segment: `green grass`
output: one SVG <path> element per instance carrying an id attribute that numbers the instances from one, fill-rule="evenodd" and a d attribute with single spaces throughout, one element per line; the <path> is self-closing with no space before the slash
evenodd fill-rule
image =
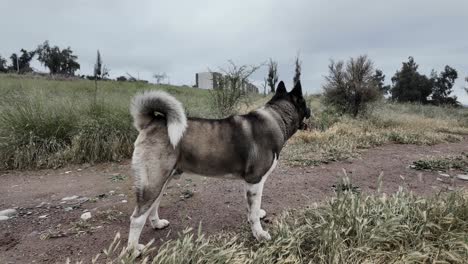
<path id="1" fill-rule="evenodd" d="M 0 74 L 0 169 L 53 168 L 72 163 L 92 163 L 110 161 L 119 161 L 130 157 L 133 149 L 133 142 L 137 134 L 133 127 L 128 108 L 131 97 L 138 91 L 153 89 L 162 89 L 176 96 L 183 104 L 189 116 L 212 118 L 217 115 L 210 106 L 210 95 L 208 91 L 190 88 L 165 85 L 153 85 L 140 82 L 122 82 L 108 81 L 100 82 L 95 104 L 94 82 L 86 80 L 51 80 L 13 75 Z M 351 158 L 359 156 L 359 150 L 388 143 L 415 144 L 431 144 L 460 141 L 468 132 L 468 110 L 408 104 L 400 104 L 380 103 L 370 108 L 368 114 L 357 119 L 341 116 L 322 106 L 320 96 L 314 95 L 306 97 L 314 115 L 309 122 L 312 131 L 298 132 L 288 143 L 281 156 L 288 165 L 308 166 L 326 162 Z M 263 105 L 270 97 L 250 96 L 247 104 L 241 106 L 240 112 L 244 113 Z"/>
<path id="2" fill-rule="evenodd" d="M 189 116 L 206 117 L 212 116 L 209 106 L 209 95 L 206 91 L 184 87 L 178 87 L 166 85 L 154 85 L 142 83 L 120 82 L 109 81 L 99 82 L 96 105 L 94 103 L 95 93 L 94 82 L 86 80 L 62 81 L 53 80 L 25 78 L 21 76 L 0 74 L 0 169 L 16 169 L 57 167 L 69 163 L 92 163 L 106 161 L 117 161 L 130 157 L 133 149 L 133 143 L 138 132 L 133 128 L 131 117 L 128 109 L 131 97 L 138 91 L 153 89 L 165 90 L 174 95 L 183 103 Z"/>
<path id="3" fill-rule="evenodd" d="M 189 230 L 184 231 L 177 239 L 165 243 L 156 249 L 149 244 L 142 257 L 137 259 L 131 252 L 121 251 L 120 236 L 104 252 L 95 258 L 96 263 L 102 263 L 105 259 L 107 263 L 175 263 L 179 264 L 190 263 L 404 263 L 465 263 L 468 258 L 468 194 L 461 192 L 455 192 L 448 194 L 439 194 L 429 198 L 419 197 L 406 191 L 401 190 L 390 197 L 384 194 L 368 195 L 357 194 L 353 192 L 339 192 L 320 206 L 314 205 L 306 209 L 290 211 L 277 218 L 268 228 L 273 240 L 259 243 L 255 241 L 248 230 L 238 234 L 224 232 L 207 238 L 201 232 L 195 233 Z"/>

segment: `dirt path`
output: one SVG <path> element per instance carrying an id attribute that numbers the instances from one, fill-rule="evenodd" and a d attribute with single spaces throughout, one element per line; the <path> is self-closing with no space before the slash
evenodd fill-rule
<path id="1" fill-rule="evenodd" d="M 118 164 L 103 164 L 95 166 L 73 166 L 56 170 L 27 171 L 19 172 L 15 171 L 0 173 L 0 210 L 8 208 L 16 208 L 19 214 L 14 218 L 0 222 L 0 263 L 63 263 L 67 257 L 89 261 L 90 257 L 98 253 L 112 241 L 116 232 L 120 232 L 125 241 L 128 233 L 129 217 L 132 212 L 134 201 L 129 161 Z M 457 154 L 468 151 L 468 138 L 461 142 L 431 146 L 399 145 L 387 145 L 362 152 L 362 158 L 351 161 L 336 162 L 315 167 L 301 168 L 292 168 L 281 165 L 277 168 L 267 182 L 264 193 L 263 208 L 267 211 L 269 220 L 288 208 L 299 208 L 322 200 L 333 193 L 332 185 L 336 184 L 345 169 L 355 185 L 367 192 L 376 190 L 378 174 L 383 171 L 383 191 L 390 193 L 396 191 L 400 185 L 406 185 L 415 192 L 423 194 L 430 194 L 453 186 L 467 188 L 468 183 L 460 180 L 451 181 L 433 172 L 420 172 L 408 168 L 412 162 L 426 156 L 440 156 L 450 154 Z M 246 207 L 243 195 L 243 186 L 241 181 L 184 177 L 172 181 L 161 204 L 160 215 L 171 222 L 170 228 L 154 232 L 148 225 L 143 231 L 142 243 L 156 237 L 160 241 L 173 238 L 186 227 L 197 228 L 201 221 L 205 232 L 210 234 L 225 230 L 235 231 L 246 228 Z M 79 220 L 82 213 L 87 210 L 93 215 L 84 225 Z M 64 202 L 61 198 L 77 195 L 79 198 Z M 268 230 L 268 223 L 264 224 Z"/>

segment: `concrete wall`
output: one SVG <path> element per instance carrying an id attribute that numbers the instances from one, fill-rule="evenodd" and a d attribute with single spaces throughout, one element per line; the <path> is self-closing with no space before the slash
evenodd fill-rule
<path id="1" fill-rule="evenodd" d="M 198 88 L 205 89 L 213 89 L 213 76 L 211 72 L 202 72 L 196 74 L 196 85 Z"/>

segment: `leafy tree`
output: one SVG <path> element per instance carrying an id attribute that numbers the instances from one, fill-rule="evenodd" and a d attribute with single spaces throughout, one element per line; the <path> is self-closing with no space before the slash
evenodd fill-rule
<path id="1" fill-rule="evenodd" d="M 455 81 L 458 77 L 458 74 L 456 70 L 447 65 L 443 71 L 439 75 L 433 70 L 431 74 L 431 78 L 433 82 L 432 97 L 432 102 L 437 105 L 446 104 L 454 105 L 458 105 L 457 98 L 456 96 L 450 97 Z"/>
<path id="2" fill-rule="evenodd" d="M 383 73 L 380 69 L 376 69 L 375 72 L 374 77 L 373 75 L 374 80 L 376 83 L 380 92 L 384 95 L 388 94 L 391 87 L 390 85 L 385 85 L 384 83 L 385 79 L 385 75 Z"/>
<path id="3" fill-rule="evenodd" d="M 36 51 L 38 55 L 38 61 L 42 64 L 49 69 L 50 74 L 55 74 L 74 75 L 76 70 L 80 69 L 80 65 L 77 61 L 77 56 L 72 54 L 73 52 L 70 47 L 62 50 L 57 46 L 50 47 L 48 40 L 43 43 L 44 44 L 39 45 Z"/>
<path id="4" fill-rule="evenodd" d="M 433 82 L 427 76 L 423 75 L 418 72 L 418 66 L 414 61 L 413 57 L 409 57 L 408 62 L 403 62 L 401 70 L 396 72 L 392 79 L 393 86 L 390 91 L 392 99 L 399 102 L 413 102 L 428 103 L 428 97 L 432 92 Z"/>
<path id="5" fill-rule="evenodd" d="M 329 68 L 329 74 L 325 78 L 326 82 L 323 86 L 324 91 L 324 100 L 325 104 L 332 106 L 342 113 L 348 113 L 355 117 L 366 109 L 368 103 L 378 100 L 381 96 L 378 86 L 373 74 L 374 70 L 373 62 L 366 56 L 360 56 L 356 58 L 351 58 L 346 64 L 342 61 L 337 62 L 331 61 Z"/>
<path id="6" fill-rule="evenodd" d="M 9 68 L 10 71 L 12 71 L 16 72 L 20 74 L 33 71 L 32 70 L 31 66 L 30 68 L 30 63 L 34 56 L 36 52 L 37 51 L 33 51 L 29 52 L 24 49 L 19 50 L 22 54 L 18 57 L 17 53 L 13 53 L 10 57 L 11 61 L 11 65 Z"/>
<path id="7" fill-rule="evenodd" d="M 278 65 L 276 61 L 273 61 L 270 57 L 268 64 L 268 76 L 265 81 L 268 86 L 270 87 L 270 91 L 271 93 L 275 93 L 275 91 L 276 83 L 278 82 L 278 78 L 279 76 L 277 71 L 277 67 Z"/>
<path id="8" fill-rule="evenodd" d="M 6 63 L 7 63 L 6 59 L 4 59 L 1 55 L 0 57 L 0 72 L 4 73 L 8 71 L 8 69 Z"/>
<path id="9" fill-rule="evenodd" d="M 169 77 L 167 75 L 164 71 L 163 73 L 159 73 L 153 74 L 153 78 L 157 79 L 156 80 L 157 85 L 158 84 L 161 84 L 162 82 L 163 81 Z"/>

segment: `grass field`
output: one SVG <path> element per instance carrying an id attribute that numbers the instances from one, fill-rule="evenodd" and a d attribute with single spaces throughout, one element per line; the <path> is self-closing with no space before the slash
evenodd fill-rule
<path id="1" fill-rule="evenodd" d="M 131 157 L 133 140 L 137 137 L 128 109 L 130 98 L 138 91 L 152 89 L 162 89 L 176 96 L 183 104 L 189 116 L 204 117 L 212 117 L 216 115 L 210 106 L 210 92 L 191 88 L 148 84 L 137 82 L 123 82 L 107 81 L 99 82 L 99 87 L 96 94 L 93 81 L 84 80 L 62 81 L 1 74 L 0 82 L 0 169 L 52 168 L 71 163 L 91 163 L 107 161 L 117 161 Z M 322 107 L 319 96 L 310 96 L 308 100 L 313 110 L 314 116 L 308 123 L 315 130 L 297 133 L 286 147 L 282 155 L 283 160 L 290 165 L 310 165 L 354 157 L 359 154 L 358 150 L 391 142 L 407 144 L 433 144 L 443 142 L 460 140 L 463 134 L 468 134 L 468 110 L 419 105 L 380 103 L 375 105 L 366 116 L 356 119 L 337 115 Z M 253 96 L 247 105 L 242 106 L 241 113 L 263 105 L 269 97 Z"/>

